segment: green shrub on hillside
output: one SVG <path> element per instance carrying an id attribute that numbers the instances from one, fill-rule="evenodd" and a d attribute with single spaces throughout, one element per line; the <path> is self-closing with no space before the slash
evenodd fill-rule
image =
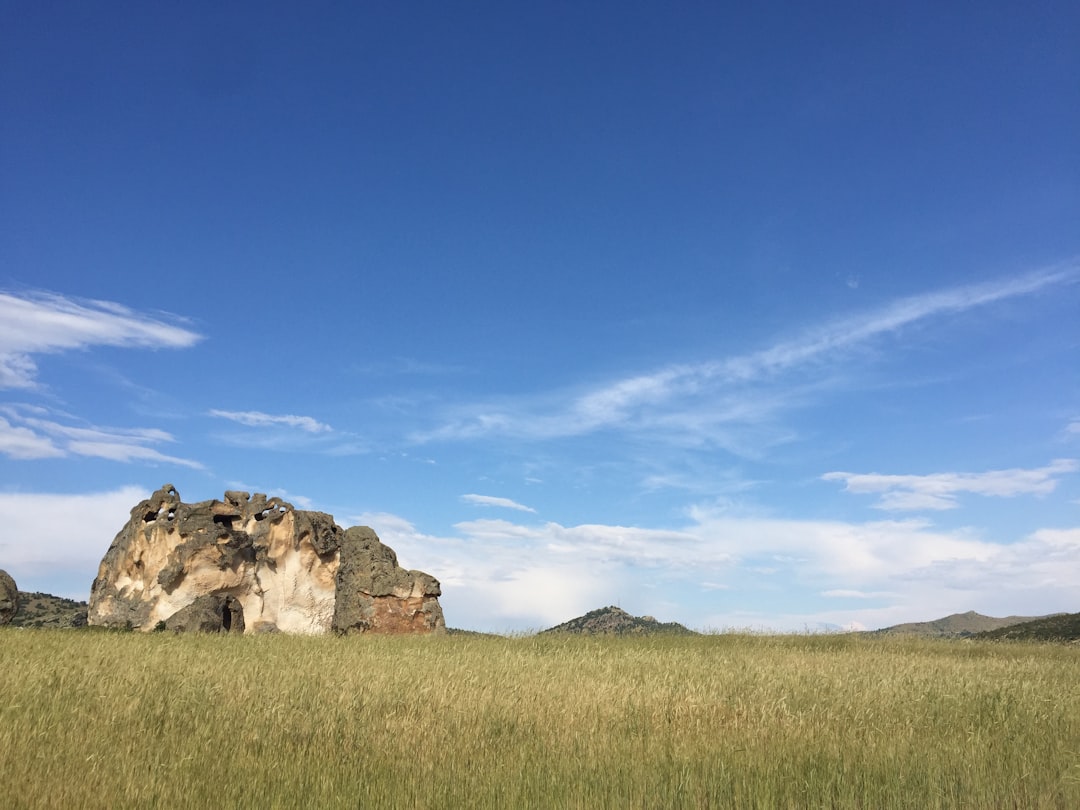
<path id="1" fill-rule="evenodd" d="M 1080 641 L 1080 613 L 1060 614 L 977 634 L 972 637 L 987 640 L 1006 640 L 1072 642 Z"/>

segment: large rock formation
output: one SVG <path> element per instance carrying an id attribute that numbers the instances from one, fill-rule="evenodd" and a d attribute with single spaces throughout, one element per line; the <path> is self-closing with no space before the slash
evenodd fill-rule
<path id="1" fill-rule="evenodd" d="M 343 530 L 326 513 L 298 510 L 280 499 L 234 491 L 225 492 L 224 501 L 213 500 L 185 505 L 173 485 L 166 485 L 132 509 L 130 520 L 115 538 L 103 560 L 91 591 L 88 618 L 90 625 L 152 629 L 320 634 L 329 632 L 416 633 L 444 632 L 445 626 L 439 600 L 440 582 L 425 573 L 401 569 L 393 550 L 381 543 L 374 531 L 365 526 Z"/>
<path id="2" fill-rule="evenodd" d="M 0 626 L 10 623 L 19 609 L 19 593 L 15 581 L 6 571 L 0 569 Z"/>

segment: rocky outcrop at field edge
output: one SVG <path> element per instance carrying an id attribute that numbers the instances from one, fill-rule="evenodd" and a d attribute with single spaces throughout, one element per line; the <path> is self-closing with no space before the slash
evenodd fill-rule
<path id="1" fill-rule="evenodd" d="M 174 486 L 166 485 L 131 510 L 131 516 L 106 553 L 92 587 L 88 615 L 90 625 L 150 630 L 307 633 L 429 633 L 445 631 L 438 580 L 423 572 L 401 569 L 394 554 L 369 527 L 340 528 L 329 514 L 295 509 L 290 503 L 264 495 L 228 490 L 223 499 L 184 504 Z"/>
<path id="2" fill-rule="evenodd" d="M 20 602 L 18 589 L 14 580 L 6 571 L 0 569 L 0 626 L 10 623 L 18 611 Z"/>
<path id="3" fill-rule="evenodd" d="M 651 616 L 636 617 L 615 606 L 607 606 L 543 631 L 543 633 L 569 633 L 593 635 L 644 635 L 663 634 L 686 635 L 695 633 L 682 625 L 674 622 L 661 623 Z"/>

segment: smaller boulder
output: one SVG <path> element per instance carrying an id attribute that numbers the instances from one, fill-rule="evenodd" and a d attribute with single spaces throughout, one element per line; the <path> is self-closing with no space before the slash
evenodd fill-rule
<path id="1" fill-rule="evenodd" d="M 229 595 L 208 594 L 199 597 L 163 622 L 163 629 L 178 632 L 220 632 L 243 633 L 245 626 L 242 608 L 238 600 Z"/>
<path id="2" fill-rule="evenodd" d="M 0 625 L 9 624 L 19 610 L 19 592 L 13 579 L 5 570 L 0 570 Z"/>

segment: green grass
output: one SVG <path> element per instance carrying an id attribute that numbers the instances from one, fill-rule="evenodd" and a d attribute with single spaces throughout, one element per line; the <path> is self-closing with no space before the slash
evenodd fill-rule
<path id="1" fill-rule="evenodd" d="M 241 637 L 4 629 L 0 634 L 0 792 L 7 808 L 224 807 L 293 808 L 600 808 L 863 807 L 1076 808 L 1080 800 L 1080 647 L 826 636 L 578 637 Z"/>

